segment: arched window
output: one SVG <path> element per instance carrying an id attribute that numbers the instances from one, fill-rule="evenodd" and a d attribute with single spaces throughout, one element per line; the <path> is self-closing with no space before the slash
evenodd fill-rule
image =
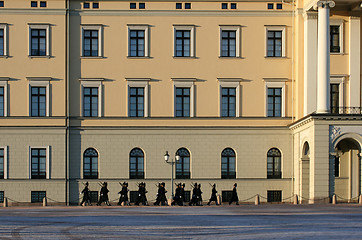
<path id="1" fill-rule="evenodd" d="M 276 148 L 273 148 L 269 150 L 267 154 L 267 178 L 270 179 L 280 179 L 281 177 L 281 155 L 280 151 Z"/>
<path id="2" fill-rule="evenodd" d="M 89 148 L 85 150 L 83 157 L 83 178 L 86 179 L 97 179 L 98 177 L 98 154 L 96 150 L 92 148 Z"/>
<path id="3" fill-rule="evenodd" d="M 229 148 L 227 148 L 223 150 L 221 154 L 221 178 L 224 179 L 234 179 L 236 178 L 235 163 L 236 155 L 233 149 Z"/>
<path id="4" fill-rule="evenodd" d="M 176 164 L 176 179 L 189 179 L 190 177 L 190 154 L 188 150 L 184 148 L 180 148 L 177 152 L 177 153 L 180 157 L 180 159 Z"/>
<path id="5" fill-rule="evenodd" d="M 135 148 L 131 150 L 130 155 L 130 179 L 144 179 L 144 154 L 142 150 L 138 148 Z"/>

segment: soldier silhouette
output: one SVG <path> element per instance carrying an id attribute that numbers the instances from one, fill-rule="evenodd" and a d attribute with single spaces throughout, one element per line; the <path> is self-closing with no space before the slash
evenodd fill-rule
<path id="1" fill-rule="evenodd" d="M 233 187 L 232 194 L 230 201 L 229 200 L 229 205 L 234 202 L 236 202 L 236 205 L 239 205 L 239 201 L 237 191 L 237 183 L 235 183 Z"/>
<path id="2" fill-rule="evenodd" d="M 218 205 L 216 193 L 217 193 L 216 186 L 216 184 L 213 184 L 212 189 L 212 191 L 211 198 L 210 198 L 208 203 L 207 204 L 207 205 L 211 205 L 209 204 L 213 201 L 215 201 L 216 205 Z"/>
<path id="3" fill-rule="evenodd" d="M 166 205 L 167 200 L 166 195 L 165 195 L 167 191 L 165 189 L 165 183 L 163 182 L 161 183 L 159 183 L 157 196 L 156 201 L 154 204 L 155 205 L 160 205 L 160 202 L 162 206 Z"/>
<path id="4" fill-rule="evenodd" d="M 128 184 L 127 182 L 123 182 L 122 186 L 122 190 L 119 192 L 120 196 L 119 200 L 118 205 L 122 205 L 123 202 L 123 205 L 128 205 L 128 206 L 130 205 L 128 199 Z"/>
<path id="5" fill-rule="evenodd" d="M 83 204 L 87 205 L 87 204 L 91 206 L 92 205 L 90 200 L 90 196 L 89 187 L 88 189 L 89 183 L 87 182 L 83 185 L 85 186 L 81 193 L 83 194 L 83 198 L 81 204 L 80 202 L 81 207 Z"/>
<path id="6" fill-rule="evenodd" d="M 111 206 L 110 205 L 108 197 L 108 194 L 109 190 L 107 188 L 107 182 L 104 182 L 102 185 L 100 192 L 100 197 L 98 203 L 97 201 L 97 206 L 100 206 L 104 201 L 107 206 Z"/>

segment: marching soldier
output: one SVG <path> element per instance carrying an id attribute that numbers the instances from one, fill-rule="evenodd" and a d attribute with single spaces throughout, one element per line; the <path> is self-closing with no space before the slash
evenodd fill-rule
<path id="1" fill-rule="evenodd" d="M 171 205 L 175 205 L 178 204 L 180 206 L 184 205 L 182 203 L 181 188 L 181 183 L 180 183 L 176 185 L 178 186 L 177 187 L 175 191 L 175 195 L 173 200 L 171 204 Z"/>
<path id="2" fill-rule="evenodd" d="M 216 193 L 217 193 L 216 188 L 216 184 L 213 184 L 212 189 L 212 191 L 211 198 L 210 198 L 208 203 L 207 204 L 207 205 L 211 205 L 209 204 L 213 201 L 215 201 L 216 205 L 218 205 Z"/>
<path id="3" fill-rule="evenodd" d="M 159 205 L 161 203 L 162 206 L 166 205 L 167 199 L 165 194 L 168 192 L 165 190 L 165 183 L 163 182 L 161 183 L 159 183 L 157 196 L 156 201 L 154 204 L 155 205 Z"/>
<path id="4" fill-rule="evenodd" d="M 83 198 L 81 203 L 79 204 L 82 206 L 84 202 L 86 206 L 87 204 L 91 206 L 92 205 L 90 199 L 90 195 L 88 185 L 89 187 L 89 183 L 87 182 L 83 185 L 85 186 L 81 193 L 83 194 Z"/>
<path id="5" fill-rule="evenodd" d="M 198 184 L 197 193 L 197 206 L 203 206 L 202 203 L 203 202 L 202 198 L 202 194 L 203 192 L 201 190 L 201 184 Z"/>
<path id="6" fill-rule="evenodd" d="M 135 204 L 136 205 L 138 206 L 141 202 L 143 205 L 147 205 L 147 201 L 146 194 L 147 192 L 145 186 L 147 185 L 143 182 L 142 182 L 137 186 L 139 187 L 138 191 L 138 195 L 137 200 Z"/>
<path id="7" fill-rule="evenodd" d="M 181 187 L 180 194 L 181 198 L 180 199 L 180 206 L 183 206 L 185 201 L 185 183 L 183 183 Z"/>
<path id="8" fill-rule="evenodd" d="M 197 205 L 198 199 L 197 200 L 198 194 L 198 186 L 196 182 L 193 187 L 192 196 L 192 197 L 189 203 L 189 206 L 196 205 Z"/>
<path id="9" fill-rule="evenodd" d="M 233 189 L 231 198 L 229 202 L 229 205 L 234 202 L 236 202 L 236 205 L 239 205 L 239 201 L 237 193 L 237 188 L 236 190 L 237 186 L 237 183 L 235 183 Z"/>
<path id="10" fill-rule="evenodd" d="M 127 182 L 123 182 L 122 186 L 122 190 L 119 192 L 120 196 L 119 200 L 118 205 L 122 205 L 123 202 L 125 204 L 123 205 L 128 205 L 128 206 L 130 205 L 128 201 L 128 184 Z"/>
<path id="11" fill-rule="evenodd" d="M 108 197 L 108 194 L 109 190 L 107 188 L 107 182 L 104 182 L 102 185 L 102 187 L 100 191 L 100 198 L 98 202 L 97 201 L 97 206 L 99 206 L 104 202 L 105 202 L 107 206 L 111 206 L 110 205 Z"/>

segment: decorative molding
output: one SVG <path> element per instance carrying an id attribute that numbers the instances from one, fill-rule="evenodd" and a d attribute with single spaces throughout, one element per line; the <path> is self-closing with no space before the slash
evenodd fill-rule
<path id="1" fill-rule="evenodd" d="M 290 80 L 287 78 L 264 78 L 262 79 L 266 82 L 286 82 Z"/>
<path id="2" fill-rule="evenodd" d="M 171 78 L 172 81 L 187 82 L 193 82 L 197 81 L 197 78 Z"/>
<path id="3" fill-rule="evenodd" d="M 306 19 L 318 19 L 318 13 L 316 12 L 306 12 L 303 14 L 303 18 Z"/>
<path id="4" fill-rule="evenodd" d="M 332 143 L 334 139 L 340 135 L 341 135 L 341 128 L 339 127 L 334 126 L 330 126 L 330 139 Z"/>
<path id="5" fill-rule="evenodd" d="M 79 81 L 103 81 L 106 79 L 104 78 L 79 78 Z"/>
<path id="6" fill-rule="evenodd" d="M 29 81 L 50 81 L 54 79 L 50 77 L 49 77 L 27 77 L 25 78 Z"/>
<path id="7" fill-rule="evenodd" d="M 10 77 L 0 77 L 0 81 L 9 81 L 10 79 Z"/>
<path id="8" fill-rule="evenodd" d="M 223 82 L 241 82 L 245 80 L 242 78 L 217 78 L 218 81 Z"/>
<path id="9" fill-rule="evenodd" d="M 317 10 L 319 8 L 333 8 L 335 6 L 335 2 L 330 0 L 321 0 L 317 2 L 313 7 L 314 10 Z"/>
<path id="10" fill-rule="evenodd" d="M 125 78 L 126 81 L 150 81 L 153 79 L 149 78 Z"/>

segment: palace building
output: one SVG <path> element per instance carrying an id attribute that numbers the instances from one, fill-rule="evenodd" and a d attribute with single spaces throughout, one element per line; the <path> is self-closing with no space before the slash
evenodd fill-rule
<path id="1" fill-rule="evenodd" d="M 100 182 L 108 182 L 111 200 L 117 199 L 121 187 L 118 182 L 128 182 L 132 202 L 140 182 L 146 182 L 149 202 L 153 202 L 156 197 L 158 182 L 165 182 L 169 198 L 171 191 L 170 180 L 173 174 L 175 183 L 186 182 L 186 191 L 192 191 L 190 184 L 201 183 L 204 201 L 211 196 L 211 184 L 216 183 L 218 192 L 226 202 L 234 183 L 238 183 L 239 199 L 246 201 L 259 193 L 263 202 L 290 202 L 290 198 L 296 194 L 303 203 L 326 202 L 334 194 L 342 201 L 355 200 L 362 192 L 361 150 L 362 146 L 361 75 L 361 0 L 288 0 L 284 1 L 246 0 L 227 1 L 211 0 L 174 1 L 164 0 L 131 1 L 119 0 L 0 0 L 0 203 L 6 196 L 11 204 L 36 203 L 47 197 L 49 204 L 79 204 L 79 193 L 88 180 L 93 197 L 97 198 Z M 167 150 L 171 161 L 179 156 L 172 175 L 172 165 L 165 162 L 164 157 Z"/>

